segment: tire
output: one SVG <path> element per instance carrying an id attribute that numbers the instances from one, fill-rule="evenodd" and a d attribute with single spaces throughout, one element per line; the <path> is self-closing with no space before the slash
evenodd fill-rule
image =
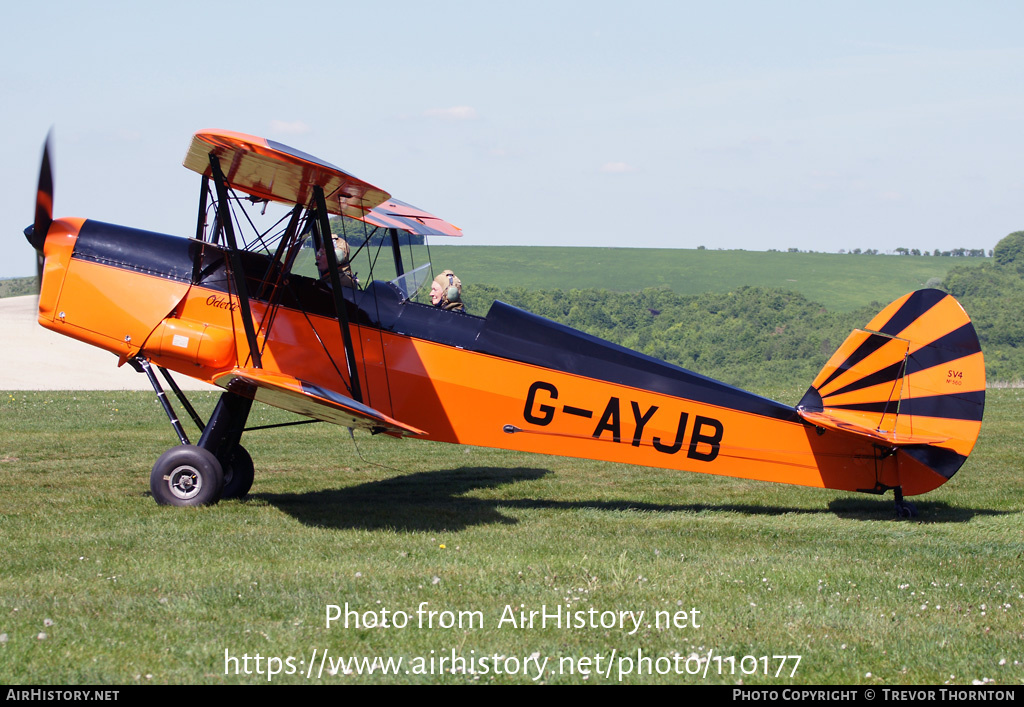
<path id="1" fill-rule="evenodd" d="M 254 480 L 254 463 L 250 455 L 244 447 L 237 445 L 233 454 L 229 460 L 224 460 L 221 464 L 223 471 L 224 482 L 221 494 L 221 499 L 229 499 L 244 498 L 250 490 Z"/>
<path id="2" fill-rule="evenodd" d="M 917 517 L 917 510 L 915 504 L 908 502 L 901 502 L 896 504 L 896 514 L 898 519 L 903 520 L 908 520 Z"/>
<path id="3" fill-rule="evenodd" d="M 150 485 L 154 500 L 161 505 L 184 506 L 198 506 L 215 504 L 220 498 L 224 484 L 222 467 L 214 455 L 207 450 L 191 445 L 182 445 L 168 450 L 158 459 L 151 472 Z"/>

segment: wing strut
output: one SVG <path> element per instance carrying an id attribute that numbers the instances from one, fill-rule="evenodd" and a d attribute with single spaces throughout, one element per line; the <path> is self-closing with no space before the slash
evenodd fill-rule
<path id="1" fill-rule="evenodd" d="M 397 277 L 402 277 L 404 274 L 404 270 L 399 242 L 399 232 L 397 228 L 389 228 L 388 230 L 390 237 L 393 255 L 395 263 L 396 273 Z"/>
<path id="2" fill-rule="evenodd" d="M 350 379 L 350 390 L 354 399 L 358 402 L 364 402 L 362 396 L 358 377 L 357 366 L 344 299 L 341 287 L 337 260 L 333 246 L 328 243 L 331 234 L 325 196 L 323 188 L 317 184 L 314 188 L 314 198 L 316 206 L 317 221 L 320 233 L 320 239 L 327 261 L 331 287 L 345 349 Z"/>
<path id="3" fill-rule="evenodd" d="M 201 184 L 201 188 L 198 214 L 197 221 L 196 240 L 202 241 L 206 222 L 206 215 L 208 188 L 208 178 L 203 176 Z"/>
<path id="4" fill-rule="evenodd" d="M 211 151 L 209 158 L 217 192 L 218 206 L 218 221 L 224 231 L 227 242 L 227 252 L 231 273 L 239 300 L 242 318 L 254 368 L 263 368 L 251 311 L 244 269 L 238 251 L 228 201 L 226 182 L 217 156 Z"/>

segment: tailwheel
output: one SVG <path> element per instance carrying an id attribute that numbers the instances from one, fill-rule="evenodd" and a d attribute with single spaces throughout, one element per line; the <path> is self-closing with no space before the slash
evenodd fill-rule
<path id="1" fill-rule="evenodd" d="M 151 472 L 150 485 L 154 500 L 161 505 L 186 506 L 197 506 L 214 504 L 220 499 L 224 485 L 224 473 L 220 463 L 213 454 L 205 449 L 191 445 L 182 445 L 168 450 L 158 459 Z"/>
<path id="2" fill-rule="evenodd" d="M 227 499 L 243 498 L 247 495 L 254 481 L 254 462 L 245 448 L 240 445 L 236 445 L 234 450 L 228 459 L 221 460 L 224 482 L 220 498 Z"/>
<path id="3" fill-rule="evenodd" d="M 906 519 L 916 518 L 918 514 L 914 503 L 904 500 L 901 486 L 894 489 L 895 499 L 895 505 L 896 517 L 901 520 Z"/>
<path id="4" fill-rule="evenodd" d="M 915 504 L 905 501 L 896 504 L 895 509 L 897 518 L 902 520 L 916 518 L 918 514 Z"/>

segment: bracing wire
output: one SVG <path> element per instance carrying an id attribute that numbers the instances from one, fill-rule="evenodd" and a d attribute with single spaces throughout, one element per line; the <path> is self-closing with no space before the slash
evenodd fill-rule
<path id="1" fill-rule="evenodd" d="M 353 428 L 349 427 L 348 429 L 351 440 L 358 456 L 359 456 L 360 460 L 367 464 L 403 474 L 402 470 L 379 463 L 368 460 L 362 455 L 355 438 Z"/>

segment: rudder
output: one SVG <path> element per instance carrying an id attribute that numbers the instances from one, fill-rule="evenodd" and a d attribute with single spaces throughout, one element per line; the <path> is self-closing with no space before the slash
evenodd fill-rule
<path id="1" fill-rule="evenodd" d="M 898 449 L 901 485 L 907 495 L 929 491 L 952 477 L 968 457 L 979 435 L 983 411 L 986 385 L 983 356 L 975 329 L 964 309 L 952 296 L 935 289 L 922 289 L 903 296 L 881 311 L 864 329 L 855 330 L 828 361 L 797 406 L 799 415 L 816 426 L 843 430 L 872 438 L 880 446 Z"/>

